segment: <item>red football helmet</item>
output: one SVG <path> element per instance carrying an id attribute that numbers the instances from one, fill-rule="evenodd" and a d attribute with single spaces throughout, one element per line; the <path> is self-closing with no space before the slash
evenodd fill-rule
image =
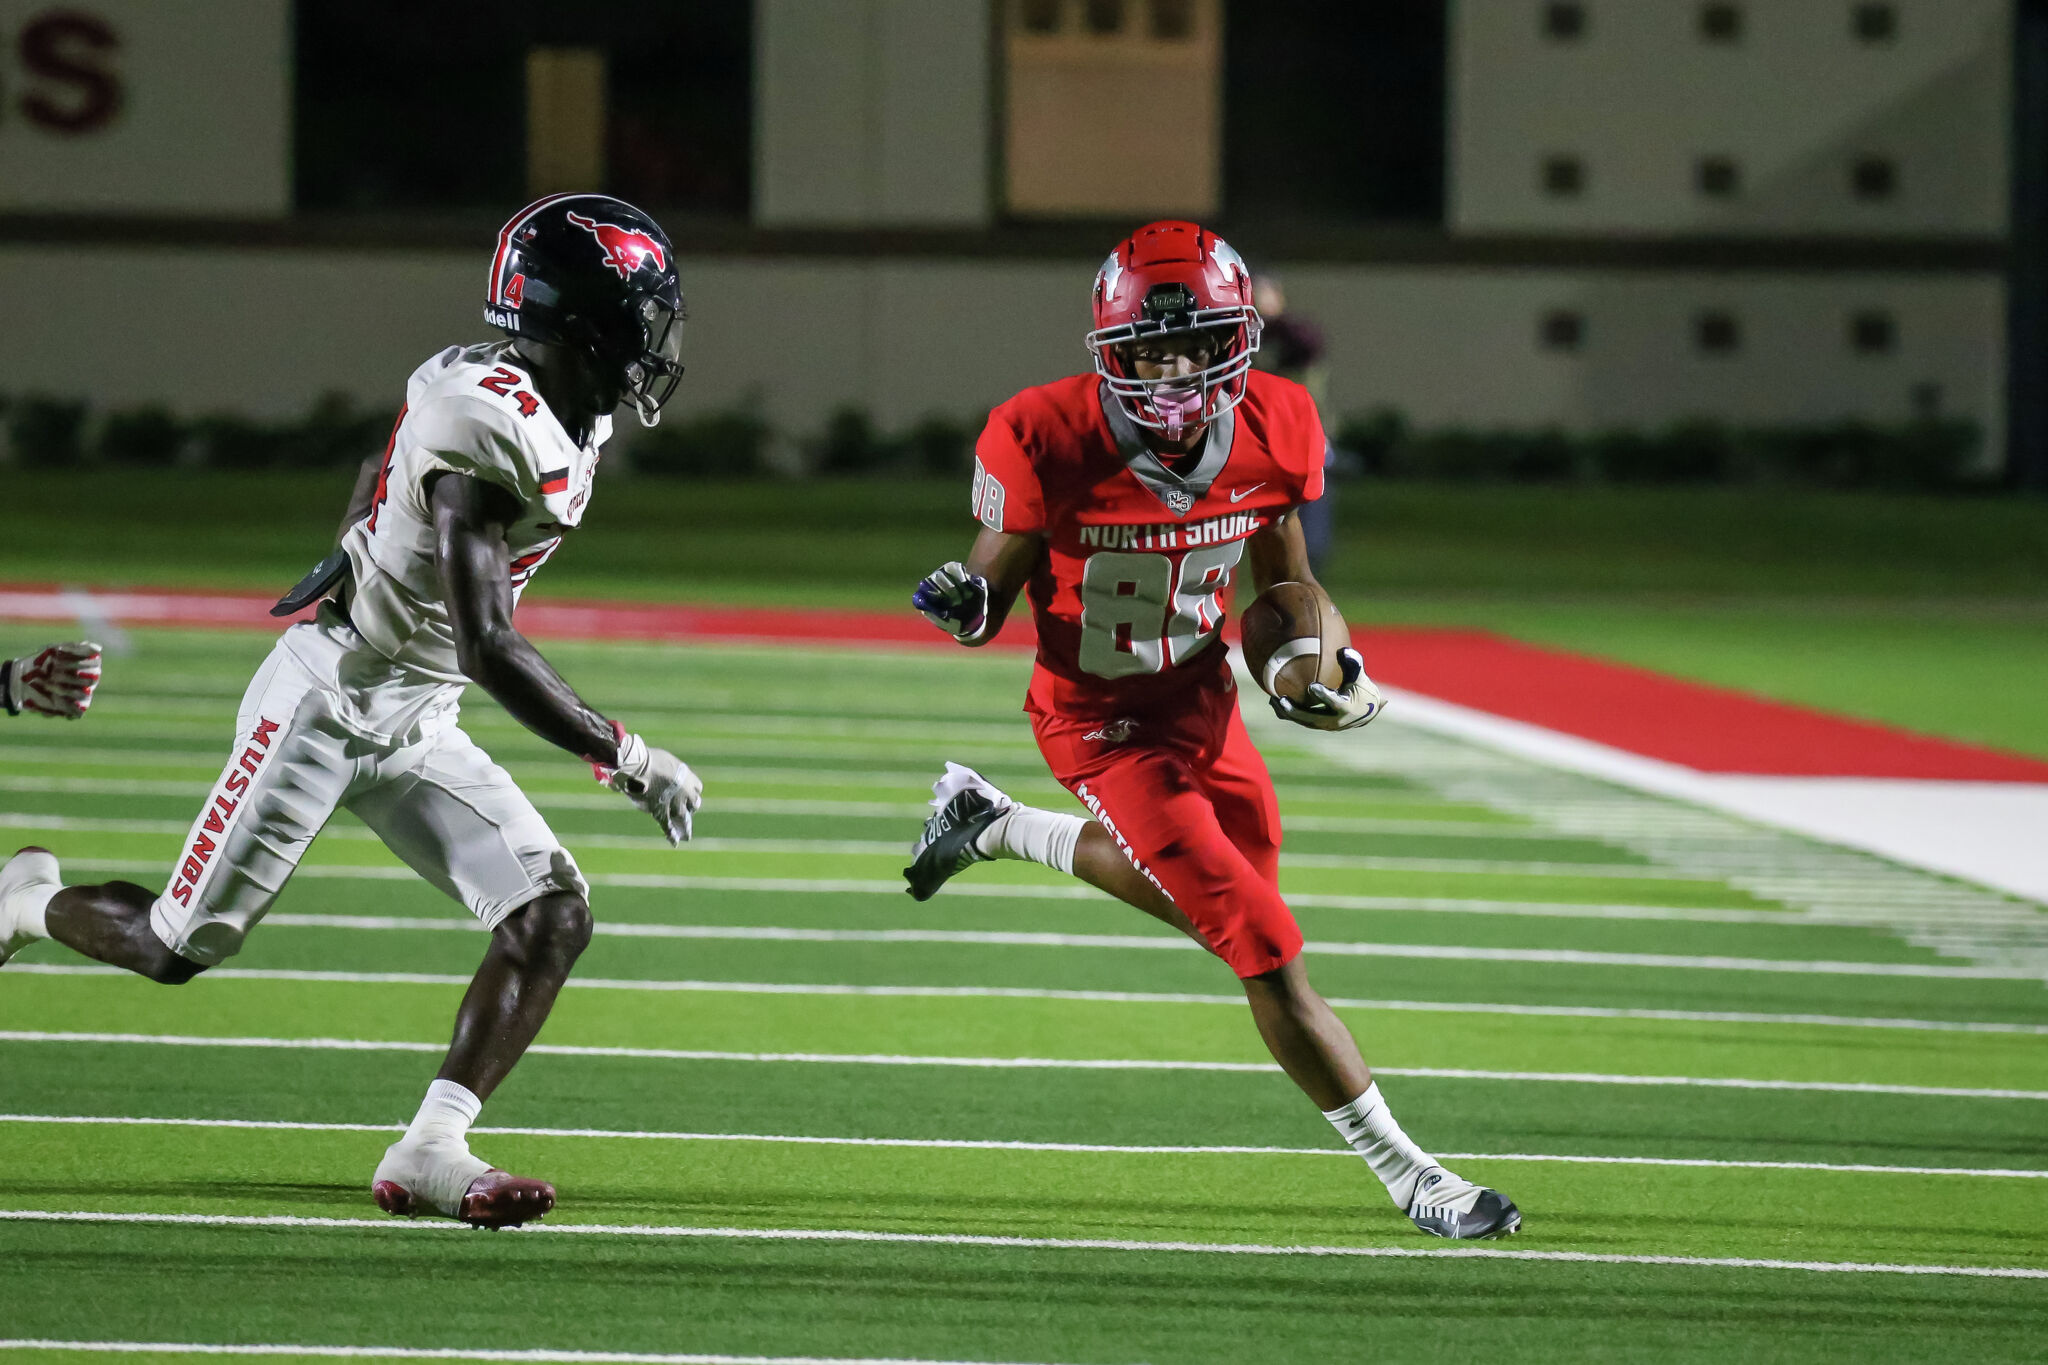
<path id="1" fill-rule="evenodd" d="M 1160 221 L 1141 228 L 1114 250 L 1097 273 L 1093 294 L 1094 328 L 1085 339 L 1098 373 L 1131 421 L 1178 441 L 1188 428 L 1202 426 L 1236 404 L 1243 396 L 1253 356 L 1259 346 L 1262 321 L 1254 305 L 1250 273 L 1241 256 L 1218 236 L 1189 221 Z M 1214 331 L 1220 335 L 1214 362 L 1192 375 L 1148 380 L 1135 377 L 1120 348 L 1142 338 L 1191 331 Z"/>

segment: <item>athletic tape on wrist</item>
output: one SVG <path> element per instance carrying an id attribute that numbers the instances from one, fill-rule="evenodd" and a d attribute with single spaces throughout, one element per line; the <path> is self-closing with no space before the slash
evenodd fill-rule
<path id="1" fill-rule="evenodd" d="M 600 784 L 609 786 L 615 772 L 624 765 L 628 755 L 628 741 L 634 739 L 618 721 L 608 721 L 615 739 L 615 756 L 613 762 L 607 763 L 591 755 L 584 755 L 585 762 L 590 763 L 594 777 Z"/>

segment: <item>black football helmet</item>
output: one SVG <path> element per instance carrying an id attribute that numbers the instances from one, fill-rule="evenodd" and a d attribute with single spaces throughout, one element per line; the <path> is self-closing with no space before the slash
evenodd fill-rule
<path id="1" fill-rule="evenodd" d="M 671 242 L 651 217 L 622 200 L 601 194 L 558 194 L 540 199 L 517 213 L 500 232 L 491 265 L 485 319 L 511 335 L 575 347 L 593 356 L 605 372 L 618 374 L 624 396 L 647 426 L 653 426 L 684 371 L 679 358 L 685 312 Z"/>

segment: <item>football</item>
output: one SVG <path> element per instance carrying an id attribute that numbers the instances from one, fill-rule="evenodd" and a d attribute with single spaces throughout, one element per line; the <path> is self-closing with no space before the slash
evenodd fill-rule
<path id="1" fill-rule="evenodd" d="M 1337 653 L 1350 644 L 1349 630 L 1326 593 L 1316 585 L 1285 581 L 1264 591 L 1243 611 L 1240 621 L 1241 646 L 1247 668 L 1266 693 L 1296 702 L 1308 701 L 1307 686 L 1318 681 L 1331 688 L 1342 686 L 1343 672 Z"/>

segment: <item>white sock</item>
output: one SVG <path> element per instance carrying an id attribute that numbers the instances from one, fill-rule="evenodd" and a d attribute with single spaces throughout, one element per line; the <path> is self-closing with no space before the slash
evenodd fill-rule
<path id="1" fill-rule="evenodd" d="M 1375 1083 L 1348 1105 L 1324 1114 L 1346 1142 L 1362 1156 L 1387 1189 L 1394 1203 L 1405 1212 L 1413 1201 L 1417 1183 L 1423 1173 L 1440 1165 L 1408 1137 L 1392 1116 Z"/>
<path id="2" fill-rule="evenodd" d="M 975 840 L 975 850 L 990 858 L 1009 858 L 1039 863 L 1071 875 L 1078 840 L 1088 821 L 1072 814 L 1016 805 L 992 822 Z"/>
<path id="3" fill-rule="evenodd" d="M 466 1134 L 480 1112 L 482 1101 L 464 1086 L 452 1081 L 437 1079 L 431 1083 L 419 1111 L 410 1125 L 403 1141 L 413 1143 L 452 1140 L 466 1147 Z"/>
<path id="4" fill-rule="evenodd" d="M 46 923 L 46 913 L 48 905 L 62 886 L 46 888 L 34 888 L 18 893 L 16 929 L 36 941 L 50 938 Z"/>

